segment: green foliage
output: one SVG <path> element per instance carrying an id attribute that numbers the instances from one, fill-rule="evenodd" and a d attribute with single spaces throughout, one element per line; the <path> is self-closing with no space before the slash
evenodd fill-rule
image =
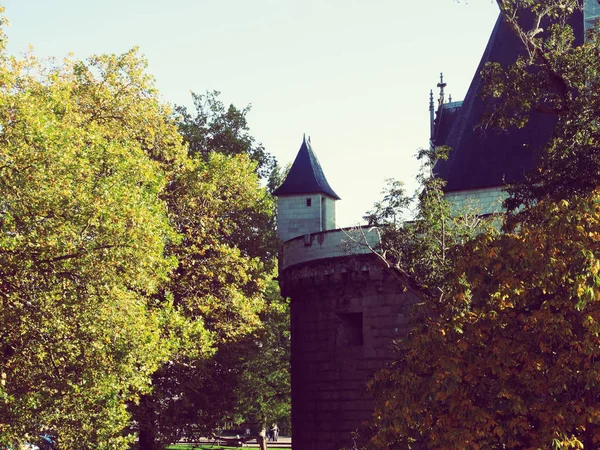
<path id="1" fill-rule="evenodd" d="M 290 407 L 290 370 L 289 366 L 290 346 L 289 323 L 289 303 L 280 297 L 277 283 L 270 279 L 263 294 L 264 302 L 263 309 L 258 313 L 261 321 L 254 329 L 225 342 L 217 340 L 217 350 L 213 358 L 185 358 L 164 366 L 154 377 L 155 392 L 152 397 L 145 397 L 140 407 L 151 413 L 154 420 L 151 425 L 157 442 L 173 442 L 183 436 L 196 440 L 201 436 L 209 436 L 226 423 L 248 424 L 255 432 L 267 424 L 274 422 L 289 423 Z"/>
<path id="2" fill-rule="evenodd" d="M 180 262 L 163 293 L 164 298 L 171 297 L 177 310 L 188 320 L 200 324 L 210 335 L 213 354 L 209 355 L 205 349 L 194 349 L 195 340 L 180 349 L 153 377 L 154 392 L 133 409 L 140 428 L 140 448 L 159 448 L 184 436 L 209 435 L 225 421 L 244 414 L 241 404 L 248 404 L 240 395 L 241 378 L 253 376 L 247 372 L 257 368 L 246 363 L 250 356 L 256 357 L 256 347 L 260 337 L 272 333 L 263 321 L 272 296 L 266 280 L 275 267 L 277 243 L 274 227 L 274 199 L 261 185 L 257 172 L 256 153 L 251 145 L 255 140 L 248 134 L 244 115 L 248 110 L 234 114 L 238 121 L 233 124 L 219 115 L 225 114 L 215 96 L 209 96 L 210 114 L 200 108 L 194 122 L 179 122 L 180 127 L 190 142 L 189 162 L 172 181 L 165 197 L 172 225 L 181 236 L 181 241 L 169 246 L 168 252 Z M 236 111 L 232 105 L 228 112 L 232 114 Z M 288 366 L 281 367 L 289 372 Z"/>
<path id="3" fill-rule="evenodd" d="M 138 407 L 133 408 L 143 434 L 140 445 L 144 448 L 159 448 L 163 444 L 174 442 L 184 434 L 213 432 L 222 421 L 231 416 L 237 400 L 234 392 L 240 372 L 239 347 L 263 328 L 261 316 L 267 305 L 265 297 L 267 271 L 274 266 L 273 250 L 269 243 L 273 241 L 273 198 L 261 187 L 252 162 L 244 155 L 228 156 L 212 152 L 205 160 L 193 158 L 185 171 L 170 185 L 167 200 L 172 224 L 180 234 L 182 240 L 171 245 L 167 251 L 180 262 L 163 292 L 163 298 L 172 298 L 176 308 L 187 320 L 200 324 L 210 335 L 213 355 L 195 347 L 204 341 L 190 341 L 170 358 L 153 377 L 154 390 L 151 396 L 146 396 Z"/>
<path id="4" fill-rule="evenodd" d="M 193 299 L 214 296 L 226 297 L 235 290 L 249 296 L 262 290 L 264 273 L 272 271 L 276 249 L 273 225 L 273 199 L 260 184 L 254 172 L 255 165 L 244 154 L 230 157 L 217 153 L 207 155 L 207 162 L 195 159 L 191 168 L 171 185 L 168 200 L 169 208 L 175 228 L 182 235 L 182 241 L 169 249 L 180 262 L 170 289 L 174 296 L 176 304 L 181 304 L 192 315 L 195 308 Z M 208 305 L 207 313 L 212 311 L 220 305 Z"/>
<path id="5" fill-rule="evenodd" d="M 456 248 L 489 226 L 488 221 L 481 219 L 472 211 L 453 211 L 444 196 L 443 190 L 444 181 L 433 174 L 433 167 L 438 159 L 447 159 L 448 148 L 440 147 L 434 150 L 420 150 L 418 157 L 423 163 L 421 172 L 418 178 L 422 187 L 415 197 L 408 197 L 405 193 L 401 182 L 388 179 L 388 186 L 383 192 L 383 200 L 375 203 L 373 210 L 368 212 L 364 218 L 370 226 L 378 227 L 381 240 L 377 250 L 386 264 L 401 281 L 416 294 L 426 298 L 444 296 L 444 280 L 453 265 L 452 255 Z M 416 211 L 411 213 L 410 206 L 416 203 Z"/>
<path id="6" fill-rule="evenodd" d="M 150 376 L 173 348 L 170 340 L 161 340 L 163 324 L 172 320 L 172 308 L 149 308 L 148 299 L 166 280 L 177 262 L 165 253 L 165 243 L 177 241 L 160 198 L 169 179 L 162 165 L 185 154 L 176 129 L 143 71 L 145 63 L 133 50 L 121 56 L 96 56 L 85 62 L 64 62 L 59 68 L 42 67 L 31 54 L 20 60 L 2 55 L 0 62 L 0 175 L 0 371 L 2 378 L 0 413 L 0 443 L 18 443 L 38 435 L 41 427 L 60 434 L 61 448 L 123 448 L 132 438 L 121 430 L 130 422 L 126 406 L 149 388 Z"/>
<path id="7" fill-rule="evenodd" d="M 281 298 L 277 282 L 272 279 L 268 282 L 265 297 L 268 305 L 262 315 L 263 326 L 248 343 L 240 361 L 241 372 L 236 391 L 238 402 L 236 406 L 236 423 L 248 422 L 256 423 L 262 426 L 267 426 L 272 423 L 285 423 L 289 425 L 291 409 L 290 398 L 290 309 L 289 300 Z"/>
<path id="8" fill-rule="evenodd" d="M 138 436 L 141 449 L 160 448 L 195 425 L 209 431 L 226 417 L 232 417 L 240 403 L 242 379 L 247 379 L 262 346 L 285 361 L 290 343 L 271 344 L 287 325 L 285 302 L 275 295 L 270 275 L 275 265 L 274 201 L 257 177 L 271 165 L 271 159 L 249 134 L 245 118 L 247 110 L 225 109 L 213 94 L 195 99 L 204 102 L 206 118 L 197 134 L 185 136 L 191 147 L 185 147 L 177 126 L 192 134 L 189 115 L 176 125 L 171 110 L 160 103 L 144 62 L 135 49 L 122 55 L 96 55 L 85 61 L 64 61 L 58 68 L 40 64 L 31 54 L 19 59 L 4 54 L 4 35 L 0 36 L 0 328 L 0 444 L 15 446 L 35 439 L 42 428 L 57 434 L 61 449 L 126 449 Z M 277 410 L 276 402 L 263 396 L 289 393 L 288 366 L 281 364 L 282 389 L 260 393 L 259 405 Z"/>
<path id="9" fill-rule="evenodd" d="M 599 154 L 597 150 L 597 98 L 598 31 L 592 29 L 584 46 L 575 43 L 567 18 L 579 5 L 573 1 L 499 0 L 504 17 L 524 43 L 527 54 L 507 69 L 494 64 L 485 67 L 486 95 L 493 100 L 487 123 L 505 128 L 525 126 L 532 109 L 556 115 L 558 124 L 549 145 L 539 154 L 539 167 L 522 183 L 509 189 L 511 196 L 507 204 L 512 210 L 503 235 L 491 228 L 459 241 L 450 250 L 442 278 L 435 281 L 444 295 L 428 295 L 427 291 L 414 289 L 414 274 L 407 273 L 407 287 L 415 290 L 423 301 L 415 306 L 412 329 L 408 337 L 399 342 L 395 363 L 375 376 L 369 387 L 376 398 L 376 409 L 372 419 L 361 435 L 364 448 L 379 449 L 439 448 L 460 449 L 552 448 L 557 449 L 597 448 L 600 441 L 598 365 L 600 298 L 600 227 Z M 423 214 L 426 230 L 439 228 L 439 208 L 428 208 L 428 214 Z M 517 17 L 529 14 L 535 26 L 524 31 Z M 442 193 L 431 189 L 433 200 Z M 418 265 L 419 252 L 406 261 L 416 258 Z"/>
<path id="10" fill-rule="evenodd" d="M 599 308 L 600 290 L 600 196 L 598 190 L 593 196 L 560 203 L 543 202 L 531 209 L 528 222 L 522 223 L 518 232 L 505 234 L 483 233 L 462 248 L 448 285 L 449 293 L 433 314 L 424 314 L 406 341 L 400 343 L 398 358 L 391 368 L 378 374 L 371 384 L 378 400 L 373 422 L 372 448 L 406 448 L 418 444 L 433 448 L 489 449 L 514 448 L 596 448 L 600 438 L 600 412 L 597 401 L 599 394 L 597 353 L 600 346 Z"/>
<path id="11" fill-rule="evenodd" d="M 267 180 L 267 187 L 268 191 L 272 194 L 284 181 L 288 174 L 292 164 L 291 162 L 287 164 L 284 168 L 281 168 L 277 162 L 275 162 Z"/>
<path id="12" fill-rule="evenodd" d="M 261 178 L 267 178 L 276 164 L 274 157 L 268 153 L 260 143 L 256 143 L 254 137 L 250 135 L 246 117 L 250 110 L 250 105 L 239 111 L 233 104 L 227 107 L 217 98 L 220 94 L 217 90 L 203 94 L 192 94 L 195 110 L 191 114 L 185 106 L 179 106 L 175 108 L 180 131 L 186 142 L 192 155 L 204 158 L 214 152 L 231 156 L 244 154 L 257 164 L 256 169 Z"/>

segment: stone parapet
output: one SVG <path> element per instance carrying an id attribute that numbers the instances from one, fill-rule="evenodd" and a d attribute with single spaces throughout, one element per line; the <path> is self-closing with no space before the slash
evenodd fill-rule
<path id="1" fill-rule="evenodd" d="M 379 241 L 379 235 L 376 230 L 365 226 L 365 227 L 348 228 L 331 230 L 303 235 L 284 242 L 281 253 L 280 267 L 283 271 L 289 267 L 311 261 L 340 257 L 351 255 L 372 253 L 372 249 L 376 247 Z"/>

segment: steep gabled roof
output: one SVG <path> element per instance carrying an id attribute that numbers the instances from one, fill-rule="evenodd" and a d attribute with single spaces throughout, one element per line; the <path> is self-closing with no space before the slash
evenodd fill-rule
<path id="1" fill-rule="evenodd" d="M 323 193 L 339 201 L 339 196 L 335 193 L 328 183 L 318 160 L 311 147 L 310 139 L 309 137 L 308 142 L 304 136 L 302 144 L 289 172 L 284 182 L 272 194 L 277 196 L 294 195 L 299 195 L 315 193 Z"/>
<path id="2" fill-rule="evenodd" d="M 488 129 L 480 125 L 486 108 L 490 107 L 489 100 L 484 101 L 481 96 L 483 81 L 480 73 L 487 62 L 496 62 L 505 67 L 515 62 L 518 56 L 524 53 L 524 46 L 500 15 L 497 21 L 463 103 L 453 121 L 452 126 L 445 141 L 436 138 L 435 145 L 446 145 L 452 148 L 448 161 L 438 161 L 434 170 L 437 175 L 446 180 L 445 192 L 483 188 L 506 185 L 523 179 L 524 175 L 533 168 L 535 163 L 534 154 L 544 146 L 550 138 L 556 123 L 555 116 L 535 111 L 532 112 L 528 123 L 523 129 L 511 129 L 506 132 Z M 581 40 L 583 35 L 581 14 L 575 13 L 571 22 L 576 36 Z M 530 18 L 524 17 L 523 22 Z"/>

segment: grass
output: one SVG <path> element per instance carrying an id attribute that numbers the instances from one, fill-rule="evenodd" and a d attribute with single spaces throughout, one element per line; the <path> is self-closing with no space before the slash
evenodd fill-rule
<path id="1" fill-rule="evenodd" d="M 241 447 L 235 447 L 212 445 L 201 445 L 195 446 L 192 444 L 178 444 L 172 445 L 167 447 L 168 450 L 221 450 L 238 449 Z M 284 448 L 278 447 L 272 447 L 271 445 L 267 445 L 269 450 L 284 450 Z M 289 450 L 289 447 L 285 449 L 285 450 Z M 247 446 L 243 448 L 248 448 Z"/>

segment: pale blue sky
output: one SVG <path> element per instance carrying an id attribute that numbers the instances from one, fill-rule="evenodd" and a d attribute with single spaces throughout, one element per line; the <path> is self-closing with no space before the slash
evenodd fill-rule
<path id="1" fill-rule="evenodd" d="M 164 101 L 179 104 L 190 104 L 190 91 L 221 90 L 223 101 L 241 108 L 252 103 L 249 121 L 252 133 L 284 165 L 295 157 L 304 133 L 312 137 L 312 143 L 332 187 L 342 199 L 337 205 L 339 225 L 355 224 L 378 197 L 386 178 L 393 177 L 403 180 L 411 191 L 416 187 L 414 180 L 418 167 L 414 156 L 418 148 L 427 145 L 429 128 L 428 97 L 442 70 L 454 101 L 464 97 L 498 13 L 493 0 L 456 1 L 452 0 L 320 0 L 170 0 L 105 0 L 101 2 L 82 0 L 6 0 L 6 14 L 12 24 L 7 30 L 9 51 L 17 55 L 32 44 L 38 56 L 64 57 L 70 51 L 81 59 L 95 53 L 121 53 L 137 45 L 149 60 L 149 72 L 153 74 Z"/>

